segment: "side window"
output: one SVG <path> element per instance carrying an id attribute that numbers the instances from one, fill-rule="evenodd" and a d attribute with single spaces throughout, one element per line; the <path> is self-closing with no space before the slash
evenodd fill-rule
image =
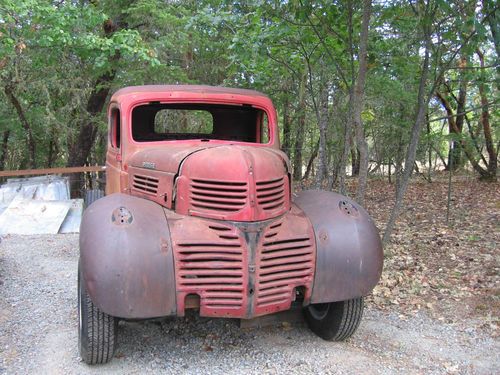
<path id="1" fill-rule="evenodd" d="M 114 108 L 111 110 L 110 123 L 110 142 L 113 148 L 120 148 L 120 112 L 118 108 Z"/>
<path id="2" fill-rule="evenodd" d="M 269 123 L 268 118 L 266 112 L 262 111 L 259 117 L 260 135 L 260 143 L 268 143 L 269 141 Z"/>

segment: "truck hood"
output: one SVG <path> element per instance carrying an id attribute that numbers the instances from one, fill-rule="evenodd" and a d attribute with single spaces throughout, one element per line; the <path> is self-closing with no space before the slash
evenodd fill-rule
<path id="1" fill-rule="evenodd" d="M 157 148 L 149 148 L 139 151 L 132 155 L 128 161 L 128 164 L 133 167 L 151 169 L 175 174 L 178 172 L 180 164 L 186 157 L 201 150 L 212 147 L 217 147 L 217 145 L 208 145 L 187 147 L 184 145 L 179 145 L 165 146 Z"/>
<path id="2" fill-rule="evenodd" d="M 208 144 L 175 145 L 144 149 L 137 152 L 126 161 L 130 168 L 129 188 L 132 194 L 153 200 L 160 204 L 181 214 L 220 220 L 241 221 L 263 221 L 282 215 L 290 209 L 291 200 L 290 169 L 288 159 L 282 151 L 268 147 L 259 147 L 248 145 L 222 144 Z"/>
<path id="3" fill-rule="evenodd" d="M 258 221 L 267 220 L 283 214 L 290 209 L 290 190 L 289 171 L 286 155 L 280 151 L 271 148 L 229 144 L 198 151 L 188 156 L 181 165 L 176 181 L 177 191 L 175 208 L 177 213 L 214 219 L 236 221 Z"/>
<path id="4" fill-rule="evenodd" d="M 271 148 L 263 148 L 259 147 L 211 144 L 207 144 L 196 146 L 176 145 L 153 148 L 149 148 L 136 152 L 129 158 L 128 163 L 131 167 L 151 169 L 169 173 L 177 174 L 182 161 L 190 155 L 206 149 L 222 148 L 221 153 L 227 155 L 232 153 L 224 152 L 235 148 L 249 150 L 246 152 L 254 153 L 256 150 L 258 154 L 273 154 L 273 159 L 277 158 L 282 160 L 286 165 L 288 170 L 291 170 L 288 159 L 282 151 Z M 210 157 L 215 155 L 210 153 L 204 156 Z M 221 155 L 220 151 L 215 154 Z M 260 153 L 258 150 L 262 150 Z"/>

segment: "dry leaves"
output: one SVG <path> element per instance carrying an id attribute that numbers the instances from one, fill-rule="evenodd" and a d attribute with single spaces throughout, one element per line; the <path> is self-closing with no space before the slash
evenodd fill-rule
<path id="1" fill-rule="evenodd" d="M 414 314 L 423 308 L 437 319 L 450 323 L 461 323 L 466 327 L 482 327 L 494 335 L 499 335 L 500 289 L 500 258 L 498 245 L 500 241 L 500 189 L 498 183 L 481 183 L 471 176 L 456 176 L 452 185 L 452 196 L 449 225 L 446 224 L 447 188 L 446 176 L 442 176 L 430 183 L 414 181 L 407 191 L 404 209 L 400 217 L 391 243 L 385 249 L 386 256 L 382 278 L 369 300 L 378 307 L 384 309 L 397 309 L 402 316 Z M 385 181 L 370 181 L 366 202 L 367 208 L 379 227 L 383 229 L 393 204 L 394 187 Z"/>

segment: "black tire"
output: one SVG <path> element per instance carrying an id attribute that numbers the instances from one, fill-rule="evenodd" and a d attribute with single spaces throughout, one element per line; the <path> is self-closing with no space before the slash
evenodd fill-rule
<path id="1" fill-rule="evenodd" d="M 84 201 L 84 207 L 86 208 L 92 204 L 92 203 L 101 198 L 104 197 L 104 191 L 99 189 L 94 189 L 90 190 L 86 190 L 85 192 Z"/>
<path id="2" fill-rule="evenodd" d="M 361 321 L 364 307 L 364 303 L 363 296 L 359 298 L 336 302 L 310 305 L 306 307 L 304 312 L 306 321 L 310 329 L 321 338 L 330 341 L 341 341 L 345 340 L 353 335 L 357 329 Z"/>
<path id="3" fill-rule="evenodd" d="M 78 305 L 79 335 L 79 353 L 83 361 L 90 365 L 106 363 L 112 359 L 115 351 L 117 333 L 116 335 L 118 319 L 115 318 L 101 311 L 94 305 L 87 292 L 81 274 L 79 266 L 78 281 Z"/>

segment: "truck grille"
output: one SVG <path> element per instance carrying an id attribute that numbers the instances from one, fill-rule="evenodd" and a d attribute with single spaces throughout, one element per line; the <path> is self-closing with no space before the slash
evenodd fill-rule
<path id="1" fill-rule="evenodd" d="M 188 294 L 199 294 L 202 300 L 202 308 L 211 310 L 218 309 L 238 309 L 242 307 L 243 303 L 244 283 L 245 279 L 242 241 L 234 228 L 219 224 L 211 224 L 207 229 L 217 232 L 219 240 L 210 242 L 198 241 L 183 242 L 178 244 L 177 259 L 177 275 L 179 282 L 178 289 Z"/>
<path id="2" fill-rule="evenodd" d="M 231 182 L 211 180 L 192 179 L 190 186 L 190 201 L 191 206 L 197 209 L 213 211 L 235 212 L 243 209 L 246 203 L 248 194 L 247 182 Z"/>
<path id="3" fill-rule="evenodd" d="M 262 251 L 257 254 L 259 267 L 257 271 L 257 279 L 256 295 L 257 309 L 272 305 L 283 303 L 288 303 L 292 297 L 294 287 L 309 285 L 313 275 L 314 267 L 314 244 L 307 234 L 291 237 L 282 234 L 280 235 L 281 222 L 269 226 L 265 234 L 262 245 Z"/>
<path id="4" fill-rule="evenodd" d="M 132 188 L 137 191 L 147 194 L 152 195 L 157 195 L 159 183 L 159 179 L 154 177 L 137 174 L 133 176 Z"/>
<path id="5" fill-rule="evenodd" d="M 267 181 L 261 181 L 256 183 L 256 190 L 257 202 L 260 207 L 265 210 L 273 210 L 282 207 L 285 203 L 286 198 L 285 195 L 285 176 L 280 178 Z"/>
<path id="6" fill-rule="evenodd" d="M 249 318 L 289 309 L 295 298 L 295 291 L 300 290 L 306 303 L 310 297 L 316 260 L 314 233 L 310 222 L 296 206 L 292 206 L 291 211 L 273 222 L 264 222 L 252 224 L 238 224 L 178 215 L 166 210 L 174 254 L 178 313 L 183 314 L 189 301 L 193 301 L 195 295 L 199 297 L 200 316 Z"/>

